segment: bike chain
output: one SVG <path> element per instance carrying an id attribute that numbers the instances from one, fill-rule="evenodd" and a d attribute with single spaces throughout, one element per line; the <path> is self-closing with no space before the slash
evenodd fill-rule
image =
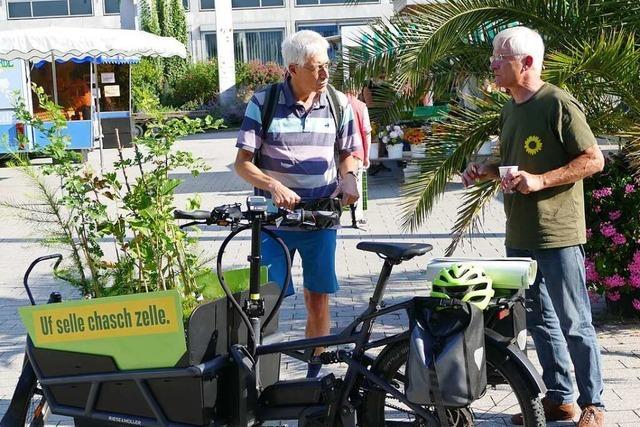
<path id="1" fill-rule="evenodd" d="M 416 422 L 419 423 L 415 425 L 419 426 L 426 426 L 426 424 L 421 420 L 419 418 L 414 412 L 408 409 L 405 409 L 390 403 L 385 403 L 385 406 L 398 411 L 401 412 L 415 416 Z M 449 421 L 451 422 L 451 418 Z"/>
<path id="2" fill-rule="evenodd" d="M 390 403 L 385 403 L 385 406 L 390 407 L 388 408 L 394 409 L 398 411 L 403 412 L 407 414 L 411 414 L 415 416 L 416 416 L 414 412 L 408 409 L 405 409 L 398 406 L 394 405 Z"/>

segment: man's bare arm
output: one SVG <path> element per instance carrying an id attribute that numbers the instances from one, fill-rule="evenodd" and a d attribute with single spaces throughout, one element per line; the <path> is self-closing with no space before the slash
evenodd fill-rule
<path id="1" fill-rule="evenodd" d="M 484 163 L 480 163 L 470 162 L 467 166 L 462 175 L 462 181 L 464 186 L 467 187 L 473 184 L 477 181 L 495 180 L 499 179 L 498 165 L 490 162 Z"/>
<path id="2" fill-rule="evenodd" d="M 358 200 L 359 196 L 356 177 L 348 172 L 356 172 L 358 167 L 357 160 L 349 153 L 342 153 L 340 157 L 339 173 L 341 178 L 340 186 L 336 191 L 342 193 L 342 201 L 343 205 L 347 205 L 355 203 Z"/>
<path id="3" fill-rule="evenodd" d="M 598 145 L 594 144 L 564 166 L 539 175 L 531 174 L 524 171 L 519 171 L 512 173 L 513 178 L 509 184 L 504 188 L 513 189 L 524 194 L 526 194 L 544 189 L 562 185 L 571 184 L 603 170 L 604 164 L 604 157 Z"/>
<path id="4" fill-rule="evenodd" d="M 599 172 L 603 170 L 604 164 L 604 157 L 598 145 L 594 144 L 577 157 L 570 162 L 565 166 L 542 174 L 543 188 L 547 188 L 567 184 L 573 183 Z"/>
<path id="5" fill-rule="evenodd" d="M 254 153 L 243 149 L 238 149 L 234 167 L 239 176 L 255 187 L 270 192 L 276 206 L 292 209 L 300 202 L 300 198 L 296 193 L 285 186 L 277 180 L 267 175 L 258 168 L 252 161 Z"/>

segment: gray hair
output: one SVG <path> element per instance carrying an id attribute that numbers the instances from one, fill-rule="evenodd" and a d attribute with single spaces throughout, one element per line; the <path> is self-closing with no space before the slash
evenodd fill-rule
<path id="1" fill-rule="evenodd" d="M 506 29 L 498 33 L 493 40 L 493 50 L 508 47 L 511 53 L 515 55 L 530 55 L 533 59 L 532 68 L 541 73 L 544 54 L 544 43 L 539 33 L 527 27 L 519 26 Z"/>
<path id="2" fill-rule="evenodd" d="M 308 57 L 322 54 L 326 54 L 329 48 L 329 42 L 316 32 L 308 30 L 301 30 L 291 35 L 284 40 L 282 44 L 282 54 L 286 68 L 289 64 L 304 65 Z"/>

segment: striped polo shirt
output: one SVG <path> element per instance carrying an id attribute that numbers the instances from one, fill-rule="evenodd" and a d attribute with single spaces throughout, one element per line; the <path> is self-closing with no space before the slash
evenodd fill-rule
<path id="1" fill-rule="evenodd" d="M 236 147 L 252 152 L 261 149 L 260 170 L 277 180 L 300 196 L 305 201 L 329 197 L 337 186 L 337 170 L 334 153 L 335 147 L 341 153 L 351 153 L 362 148 L 355 129 L 352 110 L 348 103 L 345 95 L 339 92 L 340 102 L 345 107 L 342 122 L 337 131 L 333 116 L 330 110 L 327 93 L 323 92 L 317 97 L 309 111 L 305 111 L 303 104 L 295 100 L 289 81 L 279 83 L 279 98 L 273 119 L 264 138 L 261 121 L 261 110 L 265 102 L 266 89 L 255 93 L 248 104 L 238 137 Z M 270 198 L 269 192 L 256 189 L 256 194 Z"/>

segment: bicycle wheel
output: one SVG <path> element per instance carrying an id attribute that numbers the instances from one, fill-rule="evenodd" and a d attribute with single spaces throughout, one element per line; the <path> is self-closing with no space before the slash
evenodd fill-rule
<path id="1" fill-rule="evenodd" d="M 46 421 L 49 415 L 49 406 L 44 395 L 37 382 L 38 381 L 34 381 L 31 386 L 24 407 L 22 414 L 22 421 L 21 426 L 38 427 L 44 427 Z"/>
<path id="2" fill-rule="evenodd" d="M 538 396 L 531 393 L 528 386 L 520 376 L 518 367 L 511 360 L 501 363 L 492 363 L 489 356 L 487 363 L 488 374 L 494 379 L 499 375 L 502 380 L 492 382 L 483 396 L 468 407 L 447 409 L 450 427 L 484 426 L 485 427 L 510 425 L 510 417 L 517 413 L 524 413 L 525 427 L 542 427 L 546 425 L 541 402 Z M 383 426 L 427 426 L 426 422 L 415 415 L 411 409 L 392 396 L 379 389 L 369 389 L 366 394 L 363 408 L 360 414 L 366 427 Z M 400 391 L 404 392 L 405 374 L 404 375 L 409 346 L 408 341 L 393 344 L 377 363 L 377 374 L 389 382 Z"/>

